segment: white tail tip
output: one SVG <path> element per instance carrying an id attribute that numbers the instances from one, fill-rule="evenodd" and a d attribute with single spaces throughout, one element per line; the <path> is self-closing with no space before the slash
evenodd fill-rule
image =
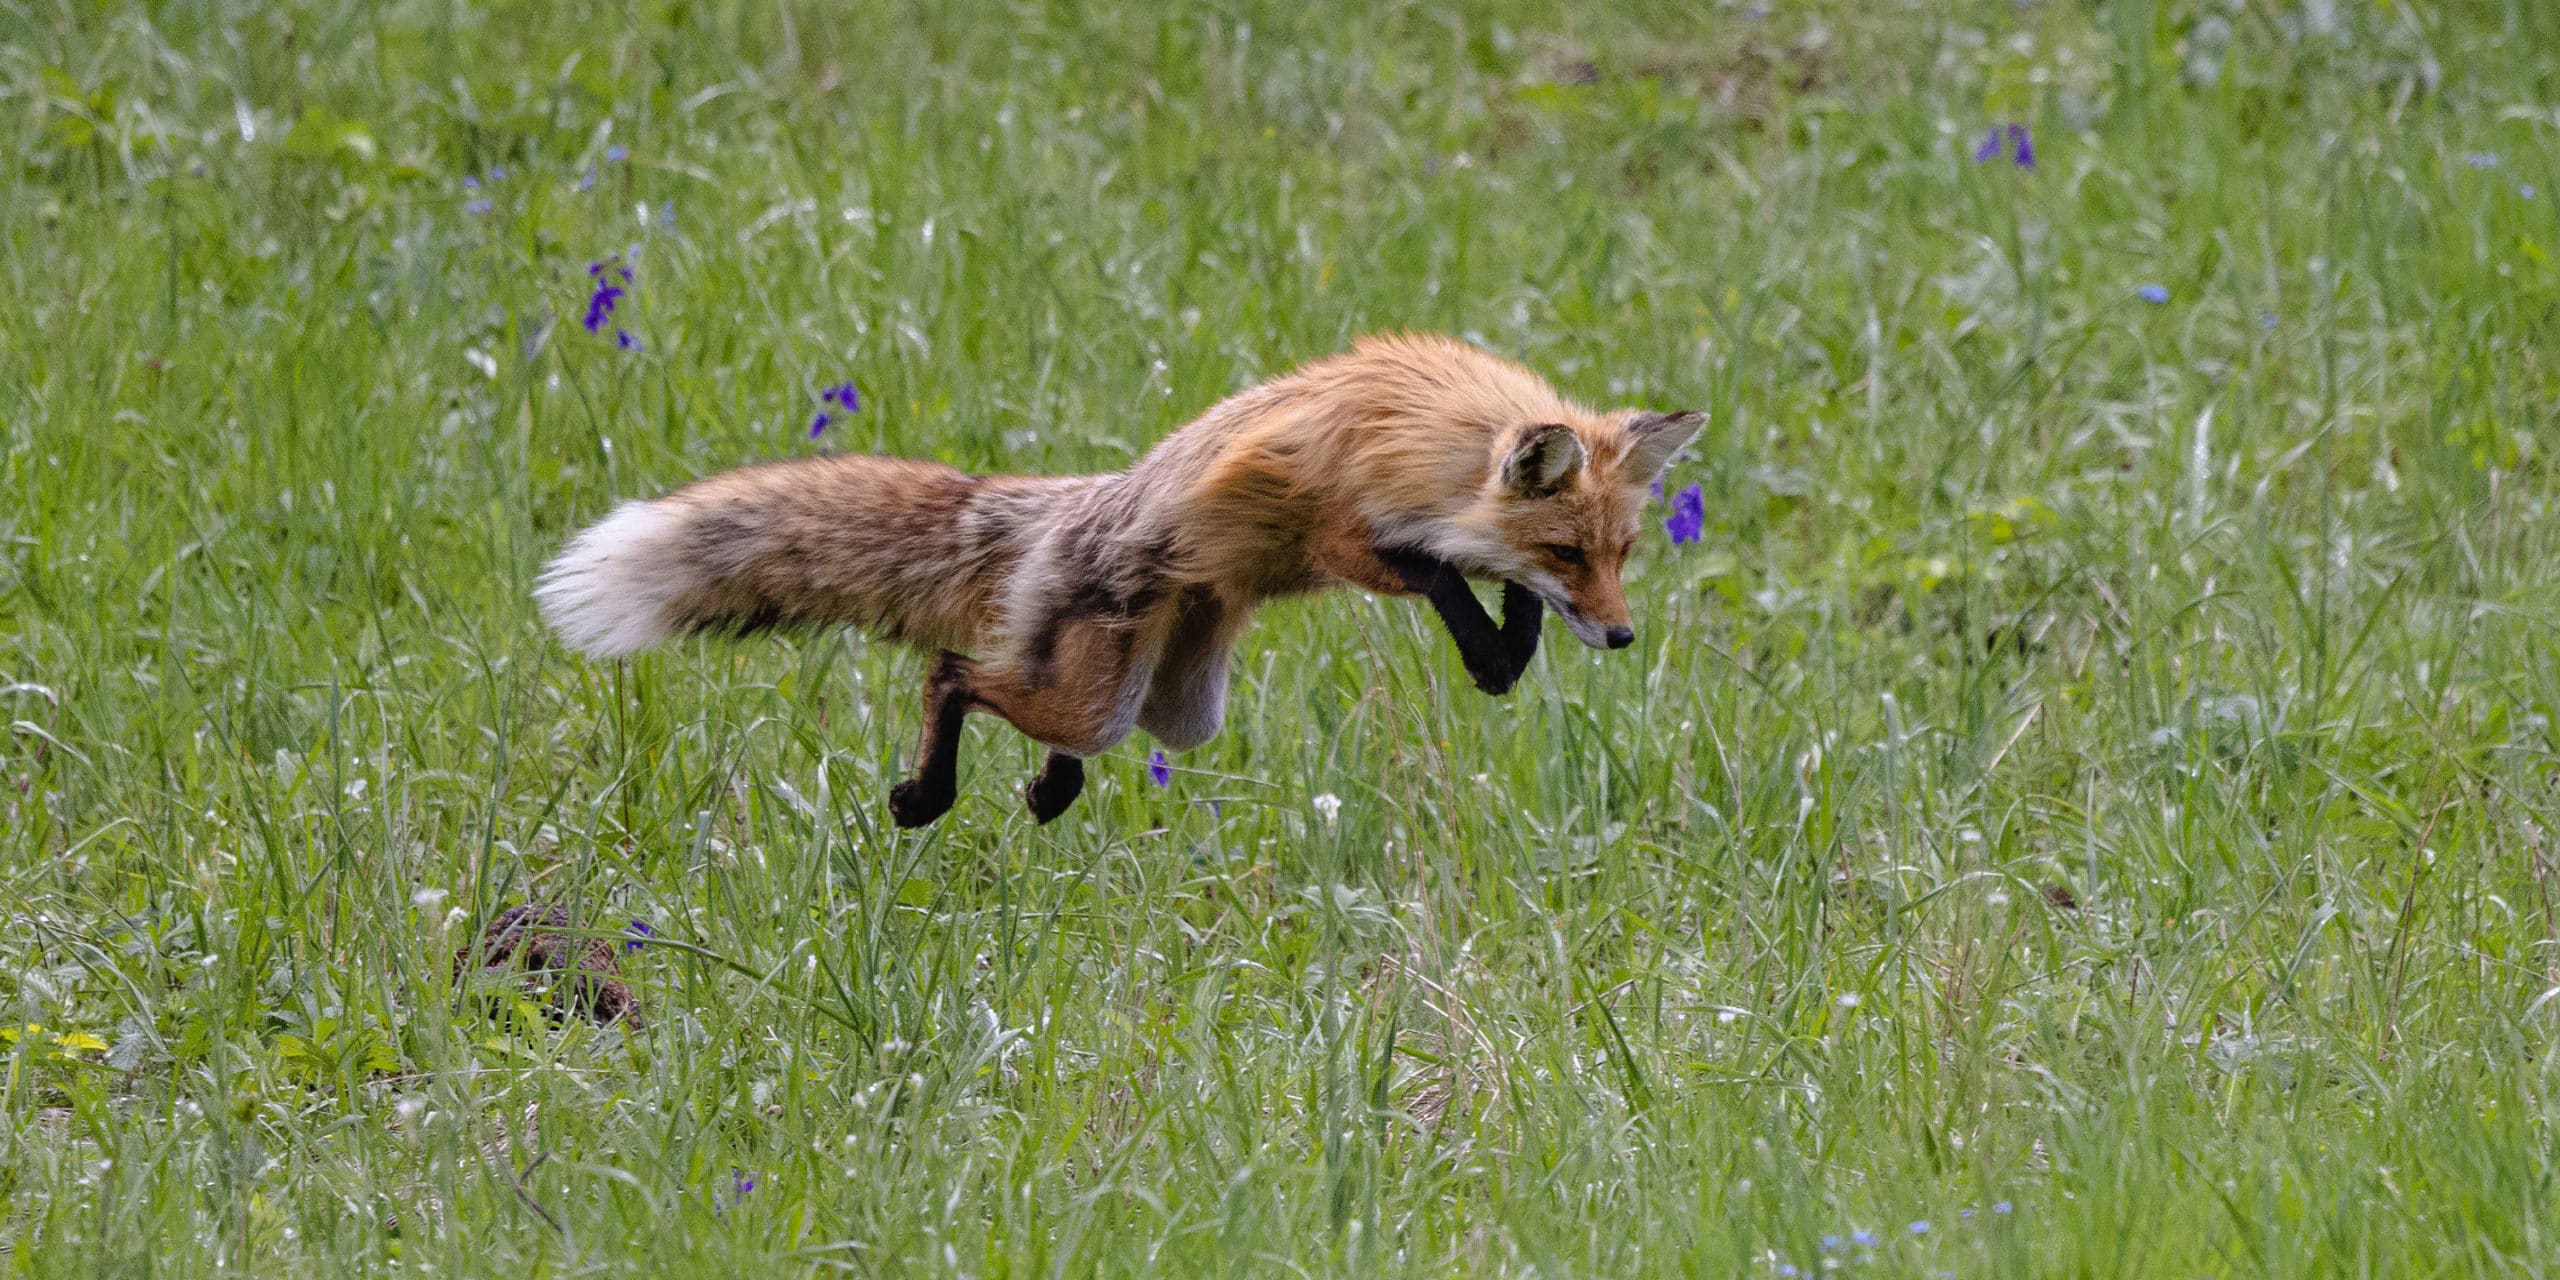
<path id="1" fill-rule="evenodd" d="M 681 511 L 663 502 L 630 501 L 575 536 L 539 576 L 533 593 L 543 618 L 569 646 L 596 657 L 625 657 L 669 639 L 668 607 L 683 586 L 678 540 L 684 523 Z"/>

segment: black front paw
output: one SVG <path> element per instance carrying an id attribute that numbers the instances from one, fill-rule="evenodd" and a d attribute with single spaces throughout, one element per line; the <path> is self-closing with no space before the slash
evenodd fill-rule
<path id="1" fill-rule="evenodd" d="M 1523 666 L 1535 654 L 1543 620 L 1544 602 L 1533 590 L 1517 582 L 1506 580 L 1503 585 L 1503 614 L 1500 630 L 1506 653 Z"/>
<path id="2" fill-rule="evenodd" d="M 1498 630 L 1486 645 L 1462 649 L 1462 657 L 1470 676 L 1479 689 L 1490 695 L 1501 696 L 1514 687 L 1536 653 L 1545 604 L 1534 592 L 1515 582 L 1505 581 L 1503 593 L 1503 615 Z"/>
<path id="3" fill-rule="evenodd" d="M 1487 651 L 1461 651 L 1461 658 L 1467 674 L 1478 689 L 1487 695 L 1502 696 L 1511 690 L 1525 670 L 1525 663 L 1510 662 L 1507 654 Z"/>
<path id="4" fill-rule="evenodd" d="M 912 829 L 928 825 L 946 814 L 956 801 L 956 786 L 949 780 L 932 780 L 919 777 L 903 780 L 890 790 L 889 807 L 893 822 L 900 828 Z"/>

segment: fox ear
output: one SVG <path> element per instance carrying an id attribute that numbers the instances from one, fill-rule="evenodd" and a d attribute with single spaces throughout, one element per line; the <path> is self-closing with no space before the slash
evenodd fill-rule
<path id="1" fill-rule="evenodd" d="M 1626 477 L 1633 484 L 1649 484 L 1661 474 L 1677 450 L 1691 440 L 1706 423 L 1708 415 L 1701 410 L 1668 413 L 1648 413 L 1637 416 L 1627 427 L 1632 443 L 1625 461 Z"/>
<path id="2" fill-rule="evenodd" d="M 1577 435 L 1562 423 L 1532 426 L 1523 433 L 1503 463 L 1501 471 L 1503 487 L 1514 496 L 1543 497 L 1559 492 L 1584 465 L 1586 452 Z"/>

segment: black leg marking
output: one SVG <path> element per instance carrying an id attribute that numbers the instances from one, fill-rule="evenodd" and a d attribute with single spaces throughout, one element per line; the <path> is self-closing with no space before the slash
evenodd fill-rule
<path id="1" fill-rule="evenodd" d="M 1515 582 L 1504 582 L 1503 620 L 1498 628 L 1475 597 L 1462 574 L 1446 562 L 1412 551 L 1379 549 L 1379 559 L 1433 606 L 1456 644 L 1465 669 L 1479 689 L 1497 697 L 1511 689 L 1536 653 L 1544 604 L 1532 591 Z"/>
<path id="2" fill-rule="evenodd" d="M 929 679 L 925 695 L 925 721 L 915 774 L 890 789 L 890 813 L 897 827 L 914 828 L 929 824 L 947 813 L 956 799 L 956 773 L 961 729 L 971 702 L 965 659 L 946 653 Z"/>
<path id="3" fill-rule="evenodd" d="M 1503 616 L 1499 638 L 1501 654 L 1513 682 L 1524 672 L 1537 651 L 1543 619 L 1544 604 L 1534 592 L 1518 583 L 1505 580 L 1503 594 Z"/>
<path id="4" fill-rule="evenodd" d="M 1043 767 L 1030 783 L 1025 792 L 1026 803 L 1036 823 L 1045 824 L 1064 813 L 1080 795 L 1085 783 L 1084 763 L 1080 758 L 1053 751 L 1047 754 Z"/>

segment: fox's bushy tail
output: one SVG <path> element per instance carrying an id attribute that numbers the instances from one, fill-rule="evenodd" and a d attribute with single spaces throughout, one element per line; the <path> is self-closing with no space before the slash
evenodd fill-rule
<path id="1" fill-rule="evenodd" d="M 580 533 L 543 569 L 534 592 L 543 617 L 568 645 L 600 658 L 630 655 L 680 635 L 846 624 L 885 638 L 932 648 L 966 648 L 984 628 L 1005 571 L 1038 531 L 1047 509 L 1079 481 L 976 477 L 937 464 L 884 457 L 835 457 L 765 464 L 713 476 L 658 499 L 625 503 Z"/>

